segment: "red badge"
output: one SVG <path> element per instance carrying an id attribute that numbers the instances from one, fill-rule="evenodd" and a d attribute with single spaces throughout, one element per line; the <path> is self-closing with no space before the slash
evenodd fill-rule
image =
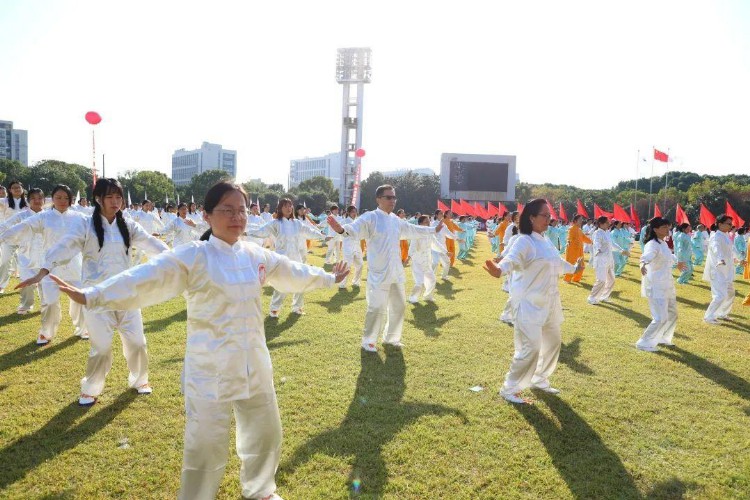
<path id="1" fill-rule="evenodd" d="M 266 278 L 266 268 L 265 264 L 260 264 L 258 268 L 258 275 L 259 281 L 261 285 L 264 285 Z"/>

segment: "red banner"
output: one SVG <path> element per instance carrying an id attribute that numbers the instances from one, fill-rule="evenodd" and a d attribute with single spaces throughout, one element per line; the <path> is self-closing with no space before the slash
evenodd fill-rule
<path id="1" fill-rule="evenodd" d="M 578 198 L 577 203 L 577 215 L 581 215 L 589 219 L 590 217 L 584 206 L 580 200 Z"/>
<path id="2" fill-rule="evenodd" d="M 708 229 L 714 224 L 715 224 L 716 218 L 708 209 L 704 204 L 701 204 L 700 210 L 699 221 L 702 224 Z"/>
<path id="3" fill-rule="evenodd" d="M 563 205 L 561 201 L 559 204 L 558 216 L 559 214 L 560 219 L 566 223 L 570 222 L 569 221 Z"/>
<path id="4" fill-rule="evenodd" d="M 619 205 L 615 203 L 613 206 L 613 215 L 615 219 L 622 222 L 626 222 L 630 223 L 631 221 L 630 217 L 626 211 Z"/>
<path id="5" fill-rule="evenodd" d="M 726 204 L 726 214 L 732 217 L 734 226 L 738 228 L 744 226 L 745 222 L 734 209 L 731 205 L 727 199 Z"/>
<path id="6" fill-rule="evenodd" d="M 630 207 L 630 216 L 632 223 L 637 231 L 640 231 L 641 227 L 640 220 L 636 210 L 635 209 L 633 204 L 631 204 Z"/>
<path id="7" fill-rule="evenodd" d="M 676 207 L 676 215 L 675 220 L 677 224 L 689 223 L 688 217 L 687 216 L 680 204 L 678 203 Z"/>

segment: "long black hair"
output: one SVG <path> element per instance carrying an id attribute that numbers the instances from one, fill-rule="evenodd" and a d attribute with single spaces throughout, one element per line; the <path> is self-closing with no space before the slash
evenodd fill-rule
<path id="1" fill-rule="evenodd" d="M 73 206 L 73 197 L 72 190 L 66 185 L 62 184 L 58 184 L 53 188 L 50 196 L 53 198 L 58 191 L 63 191 L 67 195 L 69 202 L 69 208 Z"/>
<path id="2" fill-rule="evenodd" d="M 99 245 L 99 252 L 104 245 L 104 232 L 101 213 L 101 206 L 96 197 L 102 199 L 109 194 L 119 194 L 122 198 L 123 194 L 123 190 L 122 186 L 118 180 L 113 178 L 100 178 L 97 181 L 93 191 L 94 205 L 94 211 L 92 217 L 94 227 Z M 126 249 L 126 254 L 129 254 L 130 240 L 130 233 L 120 208 L 115 215 L 118 228 L 122 236 Z"/>
<path id="3" fill-rule="evenodd" d="M 211 214 L 216 207 L 227 194 L 233 191 L 241 192 L 245 200 L 245 205 L 247 205 L 248 199 L 247 194 L 242 186 L 238 184 L 225 181 L 219 181 L 210 188 L 206 194 L 203 205 L 204 210 L 204 214 Z M 213 233 L 210 227 L 200 238 L 200 241 L 207 241 Z"/>
<path id="4" fill-rule="evenodd" d="M 666 225 L 671 225 L 670 221 L 658 216 L 651 219 L 648 224 L 648 228 L 645 235 L 644 240 L 644 245 L 650 241 L 656 239 L 658 239 L 655 232 L 655 229 L 662 227 Z"/>
<path id="5" fill-rule="evenodd" d="M 527 235 L 531 235 L 533 231 L 531 216 L 537 216 L 540 212 L 542 207 L 546 206 L 547 204 L 546 200 L 539 198 L 526 203 L 519 217 L 519 233 Z"/>
<path id="6" fill-rule="evenodd" d="M 14 184 L 18 184 L 23 190 L 23 186 L 20 181 L 14 180 L 9 183 L 7 189 L 7 199 L 9 208 L 14 209 L 15 207 L 15 200 L 12 194 L 11 189 Z M 25 208 L 27 205 L 27 201 L 24 193 L 22 193 L 19 204 L 19 208 Z"/>

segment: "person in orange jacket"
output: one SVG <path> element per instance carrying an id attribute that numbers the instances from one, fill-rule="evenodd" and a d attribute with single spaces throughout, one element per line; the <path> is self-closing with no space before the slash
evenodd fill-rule
<path id="1" fill-rule="evenodd" d="M 568 232 L 568 241 L 565 258 L 568 263 L 575 264 L 584 254 L 584 244 L 592 244 L 592 240 L 582 232 L 582 226 L 586 219 L 581 215 L 576 215 Z M 583 267 L 580 267 L 578 271 L 574 274 L 564 274 L 564 280 L 568 283 L 576 283 L 580 282 L 583 272 Z"/>
<path id="2" fill-rule="evenodd" d="M 401 258 L 403 265 L 407 265 L 409 261 L 409 241 L 403 238 L 400 242 Z M 406 220 L 406 214 L 403 209 L 399 209 L 396 214 L 401 220 Z"/>
<path id="3" fill-rule="evenodd" d="M 744 279 L 750 279 L 750 245 L 748 245 L 747 253 L 745 258 L 744 265 L 745 266 L 744 273 Z M 750 294 L 749 292 L 741 304 L 745 306 L 750 306 Z"/>
<path id="4" fill-rule="evenodd" d="M 454 213 L 448 209 L 444 214 L 443 222 L 448 228 L 452 233 L 456 234 L 465 232 L 453 221 Z M 455 240 L 447 239 L 446 242 L 446 247 L 448 252 L 450 256 L 450 263 L 451 267 L 453 267 L 457 253 L 455 247 Z"/>
<path id="5" fill-rule="evenodd" d="M 501 221 L 495 231 L 494 236 L 497 236 L 499 239 L 498 255 L 502 254 L 505 248 L 504 240 L 504 236 L 507 228 L 511 221 L 511 212 L 505 212 L 503 216 Z"/>

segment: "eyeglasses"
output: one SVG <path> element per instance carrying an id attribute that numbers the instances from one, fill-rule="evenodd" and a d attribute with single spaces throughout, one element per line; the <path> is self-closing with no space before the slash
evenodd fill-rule
<path id="1" fill-rule="evenodd" d="M 227 218 L 232 218 L 236 217 L 241 218 L 247 218 L 247 213 L 245 209 L 238 210 L 226 208 L 217 208 L 212 211 L 212 213 L 221 215 Z"/>
<path id="2" fill-rule="evenodd" d="M 551 218 L 551 214 L 549 213 L 540 213 L 534 216 L 538 217 Z"/>
<path id="3" fill-rule="evenodd" d="M 389 201 L 393 201 L 397 200 L 397 197 L 394 195 L 381 195 L 380 198 L 383 198 Z"/>

